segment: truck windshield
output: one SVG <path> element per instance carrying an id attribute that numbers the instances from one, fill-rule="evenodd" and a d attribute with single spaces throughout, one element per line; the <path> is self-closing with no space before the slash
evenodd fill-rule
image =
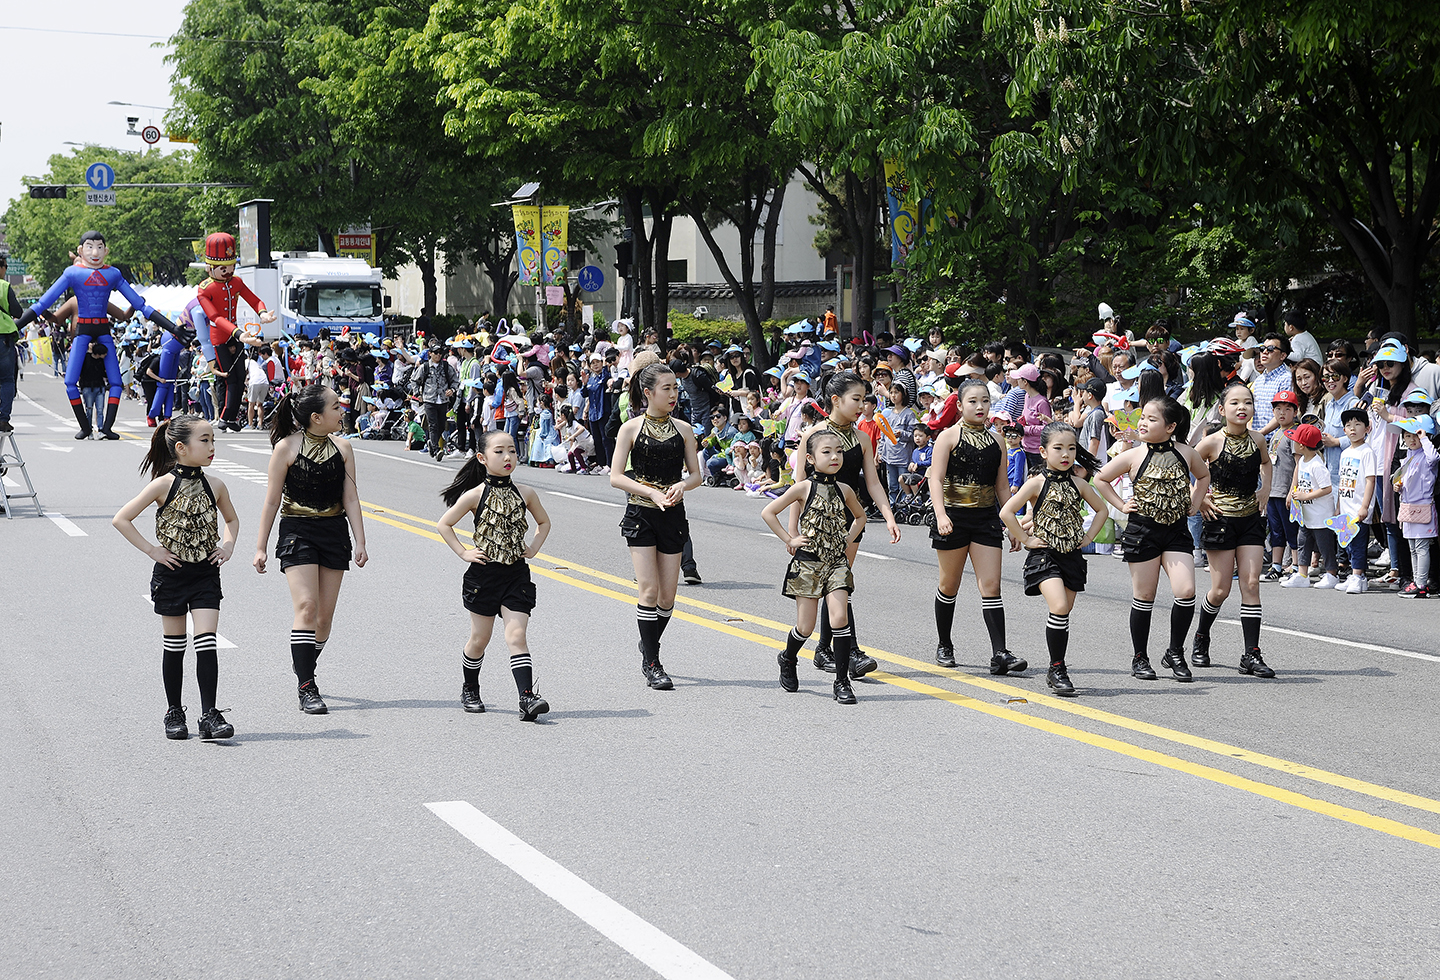
<path id="1" fill-rule="evenodd" d="M 295 311 L 301 317 L 377 318 L 383 314 L 381 287 L 377 284 L 355 285 L 335 285 L 313 284 L 300 287 L 296 296 Z"/>

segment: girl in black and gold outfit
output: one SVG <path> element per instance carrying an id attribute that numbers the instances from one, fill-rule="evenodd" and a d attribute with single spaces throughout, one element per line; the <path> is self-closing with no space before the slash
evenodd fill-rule
<path id="1" fill-rule="evenodd" d="M 900 532 L 877 472 L 873 442 L 857 429 L 856 423 L 863 410 L 867 384 L 851 370 L 834 373 L 824 385 L 822 394 L 829 413 L 827 418 L 808 428 L 801 434 L 799 445 L 804 447 L 809 436 L 817 432 L 830 431 L 841 440 L 843 462 L 835 478 L 855 491 L 863 507 L 875 506 L 885 522 L 892 544 L 900 541 Z M 852 635 L 850 673 L 852 677 L 861 677 L 878 667 L 877 662 L 860 648 L 852 603 L 847 610 L 847 623 Z M 816 668 L 829 672 L 836 670 L 831 641 L 831 623 L 828 604 L 820 609 L 821 634 L 814 660 Z M 806 478 L 805 454 L 797 450 L 794 455 L 792 470 L 797 482 Z M 798 533 L 799 508 L 792 508 L 788 523 L 792 536 Z M 859 537 L 847 547 L 847 560 L 853 564 L 858 551 Z"/>
<path id="2" fill-rule="evenodd" d="M 821 429 L 812 433 L 803 445 L 808 475 L 766 506 L 761 514 L 767 525 L 786 544 L 792 556 L 781 592 L 797 602 L 797 619 L 779 659 L 781 688 L 792 693 L 798 690 L 797 654 L 814 629 L 821 602 L 829 609 L 836 676 L 833 686 L 833 698 L 844 705 L 857 703 L 848 679 L 852 637 L 847 618 L 849 599 L 855 587 L 847 549 L 864 531 L 867 516 L 854 489 L 836 478 L 844 462 L 844 444 L 839 435 Z M 798 521 L 798 534 L 790 535 L 781 523 L 779 515 L 794 504 L 802 505 Z"/>
<path id="3" fill-rule="evenodd" d="M 164 634 L 163 679 L 169 706 L 164 722 L 167 739 L 186 739 L 189 735 L 181 699 L 184 654 L 187 645 L 186 613 L 193 619 L 197 678 L 200 687 L 202 714 L 197 726 L 202 740 L 231 738 L 235 731 L 216 707 L 218 672 L 216 641 L 221 593 L 219 567 L 232 556 L 239 525 L 226 485 L 218 479 L 205 477 L 202 470 L 214 460 L 214 433 L 210 424 L 197 416 L 179 415 L 158 426 L 140 471 L 149 471 L 153 480 L 115 515 L 112 523 L 129 541 L 155 561 L 150 588 L 156 614 L 161 615 Z M 156 505 L 156 544 L 152 545 L 134 525 L 134 520 L 151 505 Z M 217 530 L 217 511 L 225 523 L 223 540 Z"/>
<path id="4" fill-rule="evenodd" d="M 1144 680 L 1156 679 L 1148 657 L 1148 642 L 1155 597 L 1162 564 L 1173 592 L 1170 641 L 1162 666 L 1171 669 L 1177 681 L 1187 682 L 1193 679 L 1185 658 L 1185 637 L 1194 616 L 1195 592 L 1193 545 L 1186 518 L 1197 511 L 1211 481 L 1206 463 L 1185 441 L 1190 425 L 1190 412 L 1173 399 L 1162 395 L 1143 404 L 1137 430 L 1141 444 L 1116 456 L 1097 473 L 1099 491 L 1108 503 L 1130 517 L 1119 540 L 1131 572 L 1133 597 L 1130 621 L 1133 649 L 1132 676 Z M 1128 473 L 1134 493 L 1128 501 L 1121 499 L 1112 482 Z"/>
<path id="5" fill-rule="evenodd" d="M 629 548 L 638 588 L 637 615 L 642 672 L 650 688 L 667 691 L 674 686 L 659 660 L 660 642 L 673 610 L 683 551 L 689 532 L 683 501 L 684 493 L 700 485 L 703 476 L 692 426 L 676 423 L 670 416 L 678 401 L 679 387 L 674 373 L 663 362 L 646 366 L 630 379 L 629 410 L 633 417 L 619 427 L 610 472 L 611 486 L 627 492 L 627 507 L 619 526 Z"/>
<path id="6" fill-rule="evenodd" d="M 1209 631 L 1232 587 L 1232 572 L 1238 572 L 1241 595 L 1240 617 L 1244 645 L 1238 672 L 1266 678 L 1276 676 L 1262 658 L 1259 642 L 1262 615 L 1259 584 L 1264 565 L 1264 551 L 1267 533 L 1266 512 L 1272 475 L 1271 460 L 1263 436 L 1249 427 L 1254 415 L 1254 395 L 1244 383 L 1229 385 L 1221 395 L 1220 408 L 1224 428 L 1202 439 L 1195 448 L 1210 469 L 1210 490 L 1200 504 L 1203 521 L 1201 540 L 1208 554 L 1212 584 L 1202 603 L 1192 651 L 1192 662 L 1195 667 L 1209 667 Z"/>
<path id="7" fill-rule="evenodd" d="M 992 675 L 1023 672 L 1029 662 L 1013 656 L 1007 648 L 1005 614 L 1001 590 L 1002 547 L 1006 532 L 998 510 L 1010 497 L 1005 448 L 999 436 L 988 425 L 991 404 L 989 390 L 982 380 L 966 380 L 956 392 L 960 420 L 942 432 L 936 440 L 933 461 L 928 473 L 932 506 L 936 519 L 930 538 L 939 562 L 939 581 L 934 605 L 938 640 L 935 663 L 956 668 L 951 631 L 956 601 L 967 557 L 975 575 L 992 652 L 989 668 Z M 1018 541 L 1011 536 L 1011 550 L 1018 550 Z"/>
<path id="8" fill-rule="evenodd" d="M 1050 663 L 1046 683 L 1058 696 L 1075 696 L 1075 689 L 1069 678 L 1066 662 L 1069 632 L 1069 618 L 1077 593 L 1084 591 L 1087 573 L 1086 561 L 1081 551 L 1101 531 L 1109 512 L 1095 488 L 1075 474 L 1073 468 L 1079 451 L 1077 431 L 1065 422 L 1052 422 L 1042 429 L 1040 455 L 1046 469 L 1026 481 L 999 512 L 1012 536 L 1020 541 L 1028 551 L 1024 569 L 1025 594 L 1044 596 L 1050 613 L 1045 630 Z M 1017 515 L 1026 504 L 1031 504 L 1028 533 L 1023 529 Z M 1083 509 L 1087 503 L 1094 512 L 1087 528 Z"/>
<path id="9" fill-rule="evenodd" d="M 504 431 L 494 431 L 478 435 L 475 456 L 469 459 L 441 496 L 451 506 L 436 524 L 441 537 L 468 565 L 462 588 L 463 604 L 470 614 L 471 631 L 462 656 L 461 704 L 467 712 L 484 713 L 478 683 L 484 652 L 492 634 L 496 614 L 502 617 L 512 673 L 518 690 L 521 719 L 529 722 L 550 710 L 548 703 L 536 693 L 526 631 L 537 597 L 527 561 L 537 553 L 548 534 L 551 522 L 534 489 L 515 485 L 510 477 L 519 460 L 513 439 Z M 455 526 L 468 514 L 474 518 L 473 547 L 466 547 L 456 537 Z M 536 520 L 536 532 L 529 546 L 525 544 L 527 513 Z"/>
<path id="10" fill-rule="evenodd" d="M 352 556 L 351 531 L 354 535 L 353 557 L 358 568 L 368 561 L 355 472 L 354 451 L 347 440 L 336 437 L 344 419 L 336 392 L 315 384 L 284 396 L 276 407 L 271 432 L 272 453 L 268 468 L 268 482 L 253 565 L 262 574 L 266 571 L 268 539 L 278 511 L 280 523 L 276 553 L 288 583 L 294 611 L 291 635 L 292 664 L 298 680 L 299 708 L 307 714 L 324 714 L 328 711 L 315 682 L 316 662 L 328 639 L 344 573 Z"/>

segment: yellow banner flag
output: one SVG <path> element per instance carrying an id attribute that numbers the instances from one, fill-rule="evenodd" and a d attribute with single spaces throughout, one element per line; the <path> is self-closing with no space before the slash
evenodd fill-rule
<path id="1" fill-rule="evenodd" d="M 560 285 L 565 283 L 568 276 L 568 230 L 569 206 L 545 206 L 542 210 L 541 222 L 543 253 L 543 283 L 547 285 Z"/>
<path id="2" fill-rule="evenodd" d="M 517 237 L 517 249 L 519 268 L 518 283 L 522 285 L 535 285 L 540 283 L 541 273 L 540 228 L 540 208 L 533 205 L 513 205 L 512 211 Z"/>

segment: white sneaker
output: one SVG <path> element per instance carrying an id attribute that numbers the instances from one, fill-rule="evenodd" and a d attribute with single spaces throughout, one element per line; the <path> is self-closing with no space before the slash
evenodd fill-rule
<path id="1" fill-rule="evenodd" d="M 1206 554 L 1203 550 L 1195 550 L 1193 553 L 1193 567 L 1200 568 L 1208 567 L 1208 558 Z"/>
<path id="2" fill-rule="evenodd" d="M 1346 577 L 1337 579 L 1333 587 L 1336 591 L 1345 591 L 1349 583 L 1350 578 L 1354 576 L 1348 575 Z"/>
<path id="3" fill-rule="evenodd" d="M 1302 573 L 1297 571 L 1281 583 L 1282 588 L 1307 588 L 1311 586 L 1307 576 Z"/>
<path id="4" fill-rule="evenodd" d="M 1386 547 L 1374 561 L 1373 563 L 1377 566 L 1389 567 L 1391 563 L 1389 550 Z"/>
<path id="5" fill-rule="evenodd" d="M 1349 578 L 1345 586 L 1344 591 L 1348 594 L 1361 594 L 1367 591 L 1367 582 L 1366 578 L 1358 575 L 1352 574 Z"/>
<path id="6" fill-rule="evenodd" d="M 1335 589 L 1339 583 L 1339 579 L 1334 574 L 1326 573 L 1316 582 L 1311 587 L 1321 589 Z"/>

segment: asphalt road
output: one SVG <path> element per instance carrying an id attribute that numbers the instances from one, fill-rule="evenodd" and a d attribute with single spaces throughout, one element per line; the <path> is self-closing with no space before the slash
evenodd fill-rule
<path id="1" fill-rule="evenodd" d="M 0 519 L 0 593 L 7 598 L 0 669 L 4 873 L 0 890 L 0 975 L 17 978 L 234 976 L 493 977 L 1427 977 L 1440 974 L 1440 767 L 1435 760 L 1440 604 L 1265 587 L 1264 650 L 1276 680 L 1239 676 L 1238 593 L 1214 631 L 1215 666 L 1189 685 L 1129 678 L 1128 579 L 1122 563 L 1098 556 L 1072 619 L 1070 663 L 1081 697 L 1065 702 L 1046 697 L 1042 671 L 993 680 L 974 585 L 967 577 L 956 610 L 958 671 L 932 665 L 935 565 L 922 527 L 891 547 L 873 524 L 856 567 L 859 638 L 883 669 L 857 685 L 858 706 L 835 705 L 825 676 L 802 661 L 800 694 L 778 689 L 774 656 L 794 613 L 777 589 L 787 558 L 742 493 L 700 489 L 686 499 L 704 585 L 684 587 L 662 656 L 677 688 L 653 693 L 640 680 L 628 558 L 615 526 L 622 497 L 604 479 L 525 469 L 518 478 L 542 490 L 555 528 L 535 566 L 540 600 L 529 631 L 540 689 L 554 707 L 541 725 L 519 723 L 504 647 L 494 639 L 481 680 L 487 714 L 459 710 L 462 566 L 434 536 L 441 487 L 455 468 L 390 444 L 356 443 L 371 564 L 348 575 L 318 678 L 332 712 L 319 718 L 298 713 L 288 654 L 290 607 L 282 576 L 249 568 L 268 446 L 262 434 L 222 435 L 215 473 L 230 485 L 243 523 L 235 561 L 224 570 L 220 701 L 238 734 L 225 744 L 164 739 L 159 624 L 147 601 L 149 563 L 109 526 L 110 516 L 140 488 L 141 440 L 76 443 L 60 382 L 28 375 L 15 409 L 18 440 L 47 511 L 66 520 Z M 1022 596 L 1018 555 L 1004 566 L 1011 649 L 1043 665 L 1044 602 Z M 1161 587 L 1154 651 L 1163 649 L 1169 596 Z M 135 403 L 124 404 L 127 434 L 148 439 Z M 192 731 L 199 712 L 190 657 L 186 685 Z"/>

